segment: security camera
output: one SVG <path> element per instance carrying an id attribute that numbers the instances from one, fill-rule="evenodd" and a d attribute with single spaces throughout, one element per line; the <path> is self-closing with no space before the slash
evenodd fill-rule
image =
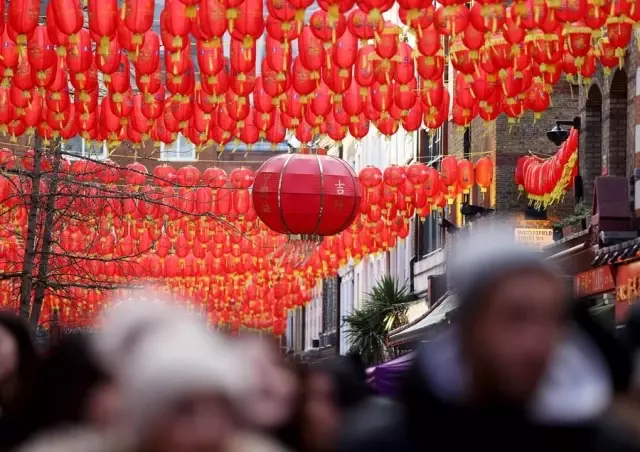
<path id="1" fill-rule="evenodd" d="M 551 130 L 546 133 L 548 139 L 557 146 L 559 146 L 565 141 L 566 141 L 569 135 L 569 132 L 564 130 L 559 125 L 555 125 L 552 130 Z"/>

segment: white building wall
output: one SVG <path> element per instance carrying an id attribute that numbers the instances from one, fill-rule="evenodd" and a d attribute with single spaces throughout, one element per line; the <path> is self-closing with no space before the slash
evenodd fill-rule
<path id="1" fill-rule="evenodd" d="M 340 311 L 341 319 L 355 309 L 361 309 L 365 304 L 366 296 L 381 277 L 389 274 L 397 279 L 401 283 L 408 281 L 411 274 L 410 267 L 410 261 L 413 254 L 413 236 L 414 226 L 412 221 L 409 237 L 403 241 L 399 241 L 395 247 L 387 252 L 378 255 L 366 257 L 359 262 L 350 262 L 341 269 L 339 273 L 341 277 L 340 292 Z M 417 154 L 417 133 L 408 134 L 401 128 L 393 137 L 386 137 L 382 135 L 371 125 L 369 134 L 359 142 L 344 140 L 343 158 L 352 165 L 357 173 L 363 168 L 369 165 L 375 166 L 383 170 L 391 164 L 405 165 L 411 162 Z M 398 15 L 398 4 L 383 15 L 385 19 L 401 25 Z M 341 327 L 340 344 L 340 350 L 342 354 L 347 353 L 349 348 L 348 339 L 345 329 Z M 309 310 L 309 316 L 319 316 L 320 320 L 323 313 L 313 310 Z M 313 335 L 309 328 L 309 324 L 313 324 L 313 320 L 309 319 L 307 326 L 308 334 Z M 408 36 L 411 44 L 412 37 Z M 310 306 L 315 302 L 311 301 Z"/>
<path id="2" fill-rule="evenodd" d="M 286 345 L 287 349 L 293 350 L 294 346 L 294 337 L 295 333 L 294 318 L 294 313 L 291 309 L 287 314 L 287 325 L 285 333 Z"/>
<path id="3" fill-rule="evenodd" d="M 340 309 L 340 318 L 343 318 L 353 311 L 354 307 L 354 289 L 355 283 L 354 276 L 355 274 L 352 265 L 347 265 L 340 270 L 339 275 L 341 276 L 340 293 L 341 298 Z M 343 355 L 348 351 L 348 332 L 341 324 L 339 343 L 339 349 Z"/>
<path id="4" fill-rule="evenodd" d="M 306 314 L 304 319 L 305 327 L 305 340 L 304 342 L 305 350 L 308 350 L 312 348 L 312 341 L 315 339 L 319 339 L 319 335 L 322 327 L 322 282 L 320 281 L 313 290 L 312 295 L 312 299 L 306 307 Z"/>
<path id="5" fill-rule="evenodd" d="M 409 280 L 411 274 L 410 267 L 410 261 L 413 254 L 413 233 L 405 241 L 399 241 L 395 247 L 387 252 L 367 257 L 360 262 L 351 262 L 346 266 L 342 268 L 340 274 L 343 279 L 340 287 L 341 317 L 347 315 L 354 309 L 361 309 L 366 301 L 366 296 L 377 282 L 385 275 L 390 275 L 394 277 L 401 283 Z M 372 126 L 369 134 L 354 147 L 355 154 L 349 163 L 353 164 L 356 172 L 369 165 L 375 166 L 383 170 L 393 164 L 404 165 L 412 161 L 416 154 L 417 148 L 416 133 L 408 134 L 401 129 L 393 136 L 389 138 L 383 136 Z M 343 354 L 348 352 L 349 347 L 347 335 L 343 328 L 340 339 L 340 350 Z M 412 219 L 411 232 L 414 228 Z"/>

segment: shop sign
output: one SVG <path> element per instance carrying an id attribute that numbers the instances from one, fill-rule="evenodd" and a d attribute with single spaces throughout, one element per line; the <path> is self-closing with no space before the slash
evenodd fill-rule
<path id="1" fill-rule="evenodd" d="M 553 229 L 545 229 L 523 228 L 515 228 L 515 238 L 517 243 L 522 243 L 536 248 L 541 249 L 549 245 L 553 244 Z"/>
<path id="2" fill-rule="evenodd" d="M 621 322 L 626 319 L 627 312 L 631 304 L 635 303 L 640 297 L 640 261 L 636 261 L 625 265 L 621 265 L 616 268 L 616 321 Z"/>
<path id="3" fill-rule="evenodd" d="M 601 266 L 579 274 L 574 277 L 574 295 L 579 298 L 595 295 L 615 290 L 616 286 L 611 268 L 611 267 L 607 265 L 605 266 Z"/>

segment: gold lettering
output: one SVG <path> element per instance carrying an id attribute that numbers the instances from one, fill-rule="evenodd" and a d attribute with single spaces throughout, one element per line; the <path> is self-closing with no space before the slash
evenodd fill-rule
<path id="1" fill-rule="evenodd" d="M 617 301 L 626 301 L 627 299 L 627 290 L 626 286 L 622 285 L 624 286 L 619 286 L 616 290 L 617 297 Z"/>
<path id="2" fill-rule="evenodd" d="M 635 278 L 631 278 L 628 282 L 627 291 L 627 295 L 629 299 L 633 299 L 637 297 L 638 291 L 638 277 L 633 277 Z"/>

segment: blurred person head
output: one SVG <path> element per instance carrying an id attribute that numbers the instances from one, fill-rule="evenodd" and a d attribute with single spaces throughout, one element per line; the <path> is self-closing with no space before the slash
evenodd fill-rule
<path id="1" fill-rule="evenodd" d="M 86 424 L 102 427 L 111 425 L 118 414 L 119 401 L 111 376 L 98 362 L 87 335 L 65 335 L 58 345 L 54 346 L 42 362 L 37 376 L 34 381 L 30 414 L 33 424 L 31 433 L 57 428 Z"/>
<path id="2" fill-rule="evenodd" d="M 493 224 L 485 229 L 473 230 L 471 236 L 464 238 L 458 243 L 448 266 L 449 283 L 458 296 L 463 358 L 470 370 L 473 397 L 518 404 L 523 404 L 533 397 L 546 371 L 568 323 L 568 305 L 564 285 L 557 270 L 549 265 L 541 253 L 515 242 L 512 229 Z"/>
<path id="3" fill-rule="evenodd" d="M 244 415 L 251 425 L 261 430 L 274 433 L 289 424 L 294 413 L 300 390 L 298 378 L 290 367 L 278 353 L 275 345 L 256 338 L 245 341 L 242 345 L 246 350 L 248 362 L 254 369 L 255 374 L 261 376 L 255 383 L 252 391 L 245 394 Z"/>
<path id="4" fill-rule="evenodd" d="M 188 313 L 174 304 L 165 301 L 159 293 L 152 289 L 136 291 L 128 300 L 115 300 L 112 308 L 105 312 L 100 331 L 95 340 L 95 345 L 99 358 L 106 368 L 115 369 L 127 366 L 127 360 L 136 348 L 139 342 L 148 334 L 158 328 L 171 328 L 176 324 L 193 321 Z"/>
<path id="5" fill-rule="evenodd" d="M 208 452 L 222 450 L 235 432 L 236 403 L 250 388 L 252 377 L 242 352 L 223 338 L 216 336 L 199 325 L 187 323 L 175 326 L 170 332 L 161 329 L 154 330 L 140 340 L 128 363 L 128 367 L 122 377 L 123 413 L 122 420 L 123 426 L 136 437 L 137 450 L 147 452 Z"/>
<path id="6" fill-rule="evenodd" d="M 633 304 L 630 309 L 625 323 L 624 328 L 621 332 L 621 338 L 627 350 L 632 357 L 632 364 L 633 368 L 631 386 L 632 392 L 636 394 L 636 396 L 640 395 L 640 304 Z"/>
<path id="7" fill-rule="evenodd" d="M 367 384 L 363 367 L 356 357 L 348 357 L 340 356 L 329 361 L 309 368 L 304 379 L 304 400 L 301 415 L 302 419 L 301 434 L 305 449 L 323 451 L 332 449 L 335 444 L 343 416 L 347 412 L 375 393 Z"/>
<path id="8" fill-rule="evenodd" d="M 4 414 L 17 406 L 28 388 L 35 374 L 38 363 L 38 355 L 28 325 L 21 318 L 10 312 L 0 312 L 0 406 Z"/>

